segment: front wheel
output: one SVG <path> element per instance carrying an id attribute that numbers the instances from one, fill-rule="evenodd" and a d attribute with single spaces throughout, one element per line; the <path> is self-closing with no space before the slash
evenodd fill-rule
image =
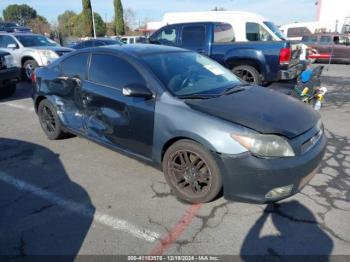
<path id="1" fill-rule="evenodd" d="M 218 196 L 222 188 L 222 180 L 219 168 L 218 167 L 210 152 L 196 142 L 189 140 L 180 140 L 169 147 L 164 156 L 163 161 L 163 170 L 166 180 L 175 196 L 190 203 L 203 203 L 212 201 Z"/>
<path id="2" fill-rule="evenodd" d="M 232 72 L 241 79 L 251 84 L 260 85 L 262 84 L 262 80 L 260 75 L 258 71 L 254 67 L 247 65 L 240 65 L 242 66 L 237 66 L 232 69 Z"/>
<path id="3" fill-rule="evenodd" d="M 30 59 L 30 60 L 25 61 L 23 65 L 23 80 L 31 81 L 31 77 L 34 71 L 38 66 L 37 62 L 34 60 Z"/>

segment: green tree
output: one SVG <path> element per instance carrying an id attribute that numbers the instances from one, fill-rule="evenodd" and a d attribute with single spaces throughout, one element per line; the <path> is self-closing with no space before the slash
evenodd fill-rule
<path id="1" fill-rule="evenodd" d="M 22 25 L 26 25 L 27 24 L 29 20 L 34 19 L 37 17 L 37 12 L 31 7 L 25 4 L 21 5 L 14 4 L 12 5 L 8 5 L 3 11 L 3 17 L 5 21 L 9 21 L 16 22 Z"/>
<path id="2" fill-rule="evenodd" d="M 82 0 L 83 10 L 81 16 L 83 23 L 83 34 L 86 36 L 93 36 L 93 30 L 92 11 L 91 4 L 90 0 Z"/>
<path id="3" fill-rule="evenodd" d="M 74 11 L 72 11 L 68 10 L 58 16 L 58 29 L 61 35 L 65 37 L 68 36 L 72 36 L 73 34 L 74 27 L 73 18 L 78 16 L 77 15 Z"/>
<path id="4" fill-rule="evenodd" d="M 50 25 L 45 17 L 38 15 L 37 17 L 28 21 L 27 25 L 32 28 L 33 32 L 35 33 L 46 34 L 50 34 L 51 30 L 51 26 Z"/>
<path id="5" fill-rule="evenodd" d="M 123 7 L 121 1 L 122 0 L 114 0 L 115 19 L 116 33 L 118 35 L 125 35 L 125 30 L 123 12 Z"/>
<path id="6" fill-rule="evenodd" d="M 106 24 L 103 20 L 101 16 L 98 13 L 94 12 L 95 25 L 96 33 L 96 34 L 98 37 L 105 36 L 107 31 Z"/>

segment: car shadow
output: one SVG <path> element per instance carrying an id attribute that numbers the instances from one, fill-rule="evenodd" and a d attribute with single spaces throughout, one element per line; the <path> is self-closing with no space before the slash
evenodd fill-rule
<path id="1" fill-rule="evenodd" d="M 64 261 L 73 261 L 78 254 L 93 220 L 95 209 L 87 192 L 78 184 L 70 180 L 58 155 L 43 146 L 19 140 L 0 138 L 0 255 L 3 259 L 8 258 L 10 262 L 28 258 L 32 255 L 44 255 L 51 259 L 55 256 L 63 256 Z"/>
<path id="2" fill-rule="evenodd" d="M 333 248 L 333 240 L 322 230 L 311 211 L 303 205 L 297 201 L 293 200 L 294 201 L 286 202 L 279 204 L 271 204 L 267 205 L 263 212 L 248 233 L 245 238 L 241 248 L 240 254 L 243 261 L 262 261 L 274 259 L 278 260 L 283 258 L 283 260 L 288 259 L 288 255 L 305 255 L 305 259 L 313 255 L 317 256 L 317 261 L 328 261 L 331 252 Z M 304 262 L 303 257 L 289 257 L 291 262 L 297 259 Z M 271 233 L 271 227 L 276 229 L 279 233 Z"/>

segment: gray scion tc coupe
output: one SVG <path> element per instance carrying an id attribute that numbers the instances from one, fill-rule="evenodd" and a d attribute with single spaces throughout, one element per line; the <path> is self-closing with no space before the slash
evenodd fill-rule
<path id="1" fill-rule="evenodd" d="M 112 46 L 85 49 L 76 51 L 62 57 L 46 67 L 37 69 L 33 77 L 34 86 L 33 101 L 43 130 L 49 139 L 59 139 L 70 133 L 87 138 L 112 149 L 138 158 L 162 169 L 172 191 L 178 198 L 192 203 L 207 202 L 216 198 L 223 192 L 225 198 L 254 202 L 273 202 L 290 196 L 301 190 L 313 177 L 325 151 L 326 141 L 322 122 L 318 113 L 302 103 L 286 95 L 258 86 L 245 84 L 224 67 L 210 59 L 197 53 L 173 47 L 140 44 L 138 45 Z"/>

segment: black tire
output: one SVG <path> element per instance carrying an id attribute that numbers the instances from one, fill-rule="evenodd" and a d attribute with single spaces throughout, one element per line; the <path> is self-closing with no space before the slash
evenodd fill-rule
<path id="1" fill-rule="evenodd" d="M 171 189 L 174 195 L 180 199 L 190 203 L 205 203 L 214 200 L 220 194 L 222 187 L 222 178 L 218 167 L 211 153 L 202 146 L 194 141 L 184 139 L 176 142 L 168 148 L 164 155 L 163 162 L 163 170 L 165 178 Z M 187 161 L 185 160 L 186 156 L 185 153 L 187 153 Z M 190 165 L 186 164 L 190 161 Z"/>
<path id="2" fill-rule="evenodd" d="M 232 68 L 232 72 L 236 75 L 241 79 L 249 83 L 257 85 L 262 85 L 262 79 L 258 71 L 253 66 L 245 65 L 239 65 L 241 66 L 236 66 Z"/>
<path id="3" fill-rule="evenodd" d="M 7 98 L 11 96 L 15 93 L 16 89 L 16 85 L 9 85 L 11 86 L 7 86 L 0 88 L 0 98 Z"/>
<path id="4" fill-rule="evenodd" d="M 40 123 L 43 130 L 47 137 L 51 140 L 55 140 L 63 138 L 67 135 L 63 130 L 58 116 L 56 110 L 52 104 L 47 100 L 46 99 L 41 101 L 38 107 L 38 114 Z"/>
<path id="5" fill-rule="evenodd" d="M 29 74 L 29 71 L 31 71 L 33 72 L 38 66 L 37 62 L 35 60 L 29 59 L 31 60 L 26 60 L 23 65 L 22 72 L 22 80 L 26 81 L 30 81 L 31 79 L 31 74 Z"/>

